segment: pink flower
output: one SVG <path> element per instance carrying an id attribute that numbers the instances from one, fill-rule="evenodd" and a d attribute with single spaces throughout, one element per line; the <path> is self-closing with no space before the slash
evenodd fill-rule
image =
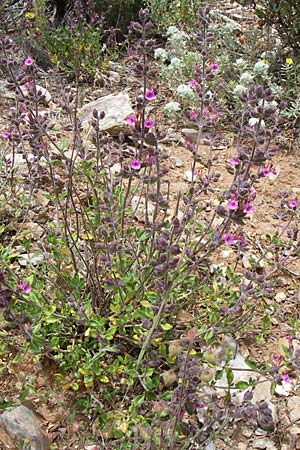
<path id="1" fill-rule="evenodd" d="M 149 129 L 153 127 L 154 126 L 154 122 L 150 119 L 147 119 L 145 122 L 145 127 Z"/>
<path id="2" fill-rule="evenodd" d="M 196 120 L 198 117 L 198 112 L 199 111 L 193 110 L 188 112 L 188 117 L 189 115 L 190 120 Z"/>
<path id="3" fill-rule="evenodd" d="M 281 377 L 284 382 L 289 383 L 291 382 L 291 380 L 288 374 L 283 374 Z"/>
<path id="4" fill-rule="evenodd" d="M 209 115 L 209 119 L 213 121 L 214 120 L 218 118 L 220 116 L 218 114 L 214 113 Z"/>
<path id="5" fill-rule="evenodd" d="M 8 130 L 4 130 L 2 133 L 2 137 L 5 139 L 8 139 L 10 136 L 10 132 Z"/>
<path id="6" fill-rule="evenodd" d="M 25 61 L 24 60 L 24 64 L 27 66 L 31 66 L 32 65 L 34 61 L 33 61 L 32 57 L 28 56 L 30 57 L 27 57 Z"/>
<path id="7" fill-rule="evenodd" d="M 29 294 L 31 292 L 31 288 L 28 282 L 24 282 L 22 283 L 18 286 L 20 290 L 22 290 L 25 294 Z"/>
<path id="8" fill-rule="evenodd" d="M 234 242 L 233 235 L 228 233 L 229 234 L 225 234 L 223 237 L 224 241 L 226 245 L 232 245 Z"/>
<path id="9" fill-rule="evenodd" d="M 197 408 L 201 409 L 205 407 L 205 404 L 203 402 L 199 402 L 195 405 L 196 407 Z"/>
<path id="10" fill-rule="evenodd" d="M 126 121 L 128 125 L 129 124 L 131 126 L 133 126 L 137 120 L 137 117 L 136 116 L 132 114 L 132 115 L 129 116 Z"/>
<path id="11" fill-rule="evenodd" d="M 188 331 L 188 338 L 191 343 L 194 339 L 196 335 L 196 333 L 195 329 L 192 329 Z"/>
<path id="12" fill-rule="evenodd" d="M 146 89 L 145 98 L 146 99 L 149 101 L 153 100 L 157 97 L 156 96 L 154 89 Z"/>
<path id="13" fill-rule="evenodd" d="M 289 346 L 292 346 L 293 338 L 293 336 L 289 335 L 287 336 L 286 337 L 287 342 L 288 340 Z"/>
<path id="14" fill-rule="evenodd" d="M 248 215 L 252 215 L 254 211 L 253 207 L 250 203 L 246 203 L 244 206 L 243 211 L 244 212 Z"/>
<path id="15" fill-rule="evenodd" d="M 198 82 L 194 79 L 192 80 L 189 82 L 188 81 L 188 86 L 191 88 L 197 86 L 198 84 Z"/>
<path id="16" fill-rule="evenodd" d="M 271 171 L 269 167 L 264 167 L 263 170 L 263 174 L 266 178 L 267 177 L 270 175 Z"/>
<path id="17" fill-rule="evenodd" d="M 205 108 L 204 108 L 202 112 L 202 115 L 205 116 L 209 115 L 210 111 L 209 113 L 209 109 Z"/>
<path id="18" fill-rule="evenodd" d="M 297 206 L 297 200 L 293 199 L 295 200 L 291 200 L 289 203 L 289 207 L 293 209 L 295 209 Z"/>
<path id="19" fill-rule="evenodd" d="M 140 160 L 136 159 L 132 161 L 130 167 L 132 168 L 130 169 L 136 170 L 140 170 L 141 166 L 141 164 Z"/>
<path id="20" fill-rule="evenodd" d="M 280 364 L 280 363 L 282 360 L 282 356 L 279 354 L 274 354 L 273 357 L 274 361 L 278 364 Z"/>
<path id="21" fill-rule="evenodd" d="M 219 68 L 218 64 L 214 63 L 212 63 L 210 67 L 213 72 L 215 72 L 219 71 Z"/>
<path id="22" fill-rule="evenodd" d="M 234 199 L 232 199 L 228 201 L 227 206 L 229 210 L 234 210 L 238 209 L 238 201 Z"/>
<path id="23" fill-rule="evenodd" d="M 239 165 L 239 161 L 237 157 L 233 157 L 230 159 L 230 163 L 235 166 Z"/>

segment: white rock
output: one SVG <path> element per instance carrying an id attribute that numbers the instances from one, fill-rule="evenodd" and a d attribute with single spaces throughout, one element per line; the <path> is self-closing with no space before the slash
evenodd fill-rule
<path id="1" fill-rule="evenodd" d="M 37 265 L 45 261 L 46 257 L 47 256 L 43 254 L 31 253 L 27 254 L 26 253 L 18 255 L 18 261 L 21 266 L 36 265 Z"/>
<path id="2" fill-rule="evenodd" d="M 101 131 L 107 131 L 113 135 L 118 135 L 121 131 L 126 135 L 130 134 L 130 128 L 126 121 L 129 116 L 134 113 L 131 105 L 129 95 L 124 92 L 123 93 L 111 94 L 97 99 L 83 106 L 78 112 L 78 116 L 81 121 L 84 128 L 91 130 L 90 122 L 91 122 L 94 109 L 96 109 L 99 114 L 104 111 L 105 116 L 99 123 Z"/>
<path id="3" fill-rule="evenodd" d="M 155 208 L 155 207 L 152 203 L 148 201 L 147 204 L 144 197 L 134 196 L 133 197 L 131 201 L 131 206 L 133 210 L 134 217 L 140 222 L 146 222 L 146 219 L 151 222 L 153 219 Z"/>
<path id="4" fill-rule="evenodd" d="M 36 85 L 36 91 L 38 95 L 42 97 L 40 100 L 40 102 L 45 104 L 48 105 L 52 99 L 52 97 L 49 91 L 45 88 L 39 85 Z M 28 90 L 24 84 L 21 89 L 22 91 L 24 96 L 28 98 L 29 94 Z"/>
<path id="5" fill-rule="evenodd" d="M 291 396 L 287 401 L 288 411 L 289 409 L 289 414 L 291 422 L 295 422 L 300 420 L 300 397 L 298 396 Z"/>
<path id="6" fill-rule="evenodd" d="M 284 301 L 285 299 L 286 301 L 286 294 L 283 292 L 278 292 L 275 296 L 275 300 L 279 303 Z"/>
<path id="7" fill-rule="evenodd" d="M 271 440 L 267 438 L 258 438 L 253 441 L 253 445 L 252 443 L 254 449 L 271 450 L 277 450 L 277 447 L 276 447 L 274 442 Z"/>

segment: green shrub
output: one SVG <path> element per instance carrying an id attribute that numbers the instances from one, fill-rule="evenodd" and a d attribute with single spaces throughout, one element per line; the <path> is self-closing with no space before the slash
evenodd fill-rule
<path id="1" fill-rule="evenodd" d="M 284 46 L 290 46 L 298 55 L 300 52 L 300 7 L 299 0 L 264 0 L 260 1 L 258 6 L 253 0 L 240 0 L 237 2 L 243 5 L 253 5 L 255 13 L 256 13 L 260 20 L 262 25 L 273 26 L 278 32 Z"/>

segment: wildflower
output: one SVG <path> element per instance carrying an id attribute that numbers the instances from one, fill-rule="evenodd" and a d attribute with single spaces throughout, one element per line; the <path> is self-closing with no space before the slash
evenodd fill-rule
<path id="1" fill-rule="evenodd" d="M 10 132 L 8 130 L 4 130 L 2 133 L 2 137 L 5 139 L 8 139 L 10 136 Z"/>
<path id="2" fill-rule="evenodd" d="M 29 294 L 31 292 L 31 288 L 28 282 L 24 282 L 19 285 L 19 289 L 25 293 L 25 294 Z"/>
<path id="3" fill-rule="evenodd" d="M 267 177 L 270 175 L 271 171 L 269 167 L 264 167 L 263 170 L 263 174 L 266 178 Z"/>
<path id="4" fill-rule="evenodd" d="M 212 63 L 210 67 L 213 72 L 215 72 L 219 71 L 219 68 L 218 64 L 214 63 Z"/>
<path id="5" fill-rule="evenodd" d="M 29 56 L 29 58 L 28 56 L 24 62 L 25 65 L 27 66 L 31 66 L 33 63 L 34 62 L 32 58 Z"/>
<path id="6" fill-rule="evenodd" d="M 178 57 L 174 57 L 172 58 L 171 58 L 169 67 L 172 69 L 176 69 L 180 67 L 182 63 L 180 59 Z"/>
<path id="7" fill-rule="evenodd" d="M 192 88 L 184 84 L 180 84 L 177 88 L 176 93 L 181 97 L 188 100 L 189 99 L 193 98 L 195 94 Z"/>
<path id="8" fill-rule="evenodd" d="M 293 59 L 289 57 L 287 58 L 286 59 L 286 64 L 290 65 L 293 64 Z"/>
<path id="9" fill-rule="evenodd" d="M 289 346 L 292 346 L 293 338 L 293 336 L 289 335 L 287 336 L 286 337 L 287 342 L 288 340 Z"/>
<path id="10" fill-rule="evenodd" d="M 289 383 L 291 382 L 291 380 L 288 374 L 283 374 L 281 377 L 284 382 Z"/>
<path id="11" fill-rule="evenodd" d="M 136 159 L 132 161 L 130 167 L 132 168 L 130 169 L 136 170 L 140 170 L 141 166 L 141 164 L 140 160 Z"/>
<path id="12" fill-rule="evenodd" d="M 199 402 L 195 405 L 196 407 L 197 408 L 201 409 L 205 407 L 205 404 L 203 402 Z"/>
<path id="13" fill-rule="evenodd" d="M 223 236 L 224 242 L 227 245 L 232 245 L 234 242 L 233 235 L 228 233 Z"/>
<path id="14" fill-rule="evenodd" d="M 154 89 L 146 89 L 145 98 L 146 99 L 149 101 L 153 100 L 157 97 L 156 96 Z"/>
<path id="15" fill-rule="evenodd" d="M 278 364 L 280 364 L 280 363 L 282 359 L 282 355 L 278 354 L 274 354 L 273 357 L 274 361 Z"/>
<path id="16" fill-rule="evenodd" d="M 210 111 L 208 110 L 210 109 L 204 108 L 202 112 L 202 115 L 205 116 L 209 115 Z"/>
<path id="17" fill-rule="evenodd" d="M 198 117 L 198 111 L 194 110 L 188 112 L 188 116 L 190 119 L 191 120 L 196 120 Z"/>
<path id="18" fill-rule="evenodd" d="M 153 127 L 154 126 L 154 122 L 150 119 L 147 119 L 145 122 L 145 127 L 149 129 Z"/>
<path id="19" fill-rule="evenodd" d="M 193 79 L 189 82 L 188 83 L 188 87 L 192 88 L 193 87 L 197 86 L 198 84 L 198 82 L 194 79 Z"/>
<path id="20" fill-rule="evenodd" d="M 297 200 L 293 199 L 295 200 L 291 200 L 289 203 L 289 207 L 293 209 L 295 209 L 297 206 Z"/>
<path id="21" fill-rule="evenodd" d="M 230 159 L 230 163 L 235 166 L 239 165 L 239 161 L 237 157 L 233 157 Z"/>
<path id="22" fill-rule="evenodd" d="M 248 215 L 252 215 L 254 211 L 253 206 L 249 203 L 248 203 L 244 205 L 243 212 L 244 212 Z"/>
<path id="23" fill-rule="evenodd" d="M 227 206 L 229 210 L 234 210 L 238 209 L 238 201 L 234 199 L 232 199 L 228 201 Z"/>
<path id="24" fill-rule="evenodd" d="M 132 115 L 129 116 L 126 121 L 128 125 L 129 124 L 131 126 L 133 126 L 137 120 L 137 117 L 136 116 L 132 114 Z"/>
<path id="25" fill-rule="evenodd" d="M 157 48 L 154 52 L 154 58 L 157 59 L 158 59 L 164 62 L 165 61 L 168 59 L 168 55 L 166 51 L 162 48 Z"/>
<path id="26" fill-rule="evenodd" d="M 269 65 L 269 60 L 265 58 L 263 58 L 262 61 L 264 64 Z"/>
<path id="27" fill-rule="evenodd" d="M 179 103 L 177 102 L 169 102 L 164 106 L 164 110 L 167 116 L 171 117 L 169 118 L 175 117 L 177 112 L 179 112 L 181 108 Z"/>
<path id="28" fill-rule="evenodd" d="M 30 20 L 34 19 L 35 15 L 34 12 L 28 11 L 30 12 L 26 12 L 25 14 L 26 18 L 28 18 Z"/>
<path id="29" fill-rule="evenodd" d="M 196 335 L 196 333 L 195 329 L 192 329 L 188 331 L 188 338 L 191 343 L 194 339 Z"/>

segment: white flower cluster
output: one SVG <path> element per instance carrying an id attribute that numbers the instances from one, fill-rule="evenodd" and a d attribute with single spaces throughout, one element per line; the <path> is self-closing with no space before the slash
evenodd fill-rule
<path id="1" fill-rule="evenodd" d="M 167 60 L 168 59 L 168 55 L 165 49 L 161 48 L 156 48 L 154 52 L 154 58 L 159 60 L 163 62 Z"/>
<path id="2" fill-rule="evenodd" d="M 193 89 L 185 84 L 180 84 L 177 88 L 177 90 L 176 91 L 178 96 L 186 100 L 189 100 L 194 98 L 195 97 L 195 93 Z"/>
<path id="3" fill-rule="evenodd" d="M 258 75 L 264 78 L 267 78 L 268 76 L 268 72 L 269 68 L 268 64 L 263 61 L 260 60 L 254 65 L 253 70 L 255 75 Z"/>
<path id="4" fill-rule="evenodd" d="M 179 111 L 181 110 L 180 104 L 178 102 L 174 101 L 170 102 L 169 102 L 164 106 L 164 110 L 166 114 L 170 119 L 174 119 Z"/>
<path id="5" fill-rule="evenodd" d="M 171 58 L 169 67 L 171 70 L 175 70 L 181 67 L 182 62 L 178 57 L 175 57 Z"/>
<path id="6" fill-rule="evenodd" d="M 253 74 L 250 74 L 252 73 L 246 71 L 241 74 L 239 82 L 242 86 L 248 87 L 252 82 L 254 78 Z"/>
<path id="7" fill-rule="evenodd" d="M 188 40 L 188 36 L 185 32 L 181 31 L 176 27 L 174 26 L 170 26 L 167 31 L 167 34 L 168 40 L 171 45 L 172 49 L 173 49 L 181 51 L 186 48 Z"/>

